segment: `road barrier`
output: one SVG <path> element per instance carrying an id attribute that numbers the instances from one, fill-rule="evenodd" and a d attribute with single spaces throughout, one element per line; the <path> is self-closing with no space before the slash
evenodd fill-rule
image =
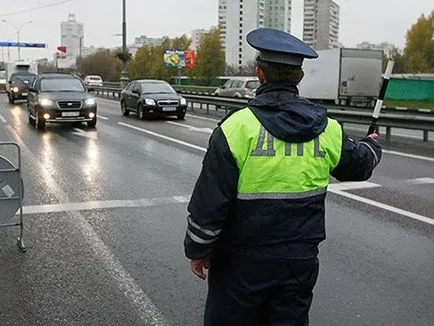
<path id="1" fill-rule="evenodd" d="M 419 130 L 423 132 L 423 141 L 429 141 L 429 132 L 434 132 L 434 112 L 430 110 L 418 109 L 420 110 L 404 110 L 396 108 L 394 109 L 387 108 L 381 112 L 378 125 L 386 128 L 386 140 L 390 140 L 391 136 L 392 128 L 396 128 L 414 130 Z M 211 95 L 204 95 L 184 93 L 180 90 L 183 96 L 187 101 L 191 111 L 211 115 L 216 115 L 221 117 L 232 109 L 247 107 L 248 99 L 225 98 Z M 372 115 L 372 108 L 351 107 L 347 106 L 327 105 L 327 111 L 329 115 L 337 119 L 342 123 L 347 123 L 365 125 L 369 125 Z M 119 99 L 121 90 L 117 83 L 108 86 L 106 82 L 106 86 L 100 87 L 92 87 L 95 94 L 99 96 L 114 98 Z"/>

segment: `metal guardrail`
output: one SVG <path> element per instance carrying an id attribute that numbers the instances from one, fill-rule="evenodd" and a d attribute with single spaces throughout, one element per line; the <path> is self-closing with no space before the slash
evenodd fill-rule
<path id="1" fill-rule="evenodd" d="M 396 109 L 384 109 L 381 114 L 378 125 L 382 127 L 386 127 L 386 139 L 390 141 L 392 128 L 397 128 L 423 131 L 423 141 L 429 141 L 429 132 L 434 132 L 434 112 L 425 110 L 412 110 L 404 111 Z M 247 107 L 248 100 L 244 99 L 226 98 L 209 95 L 204 95 L 190 94 L 182 93 L 183 97 L 185 97 L 192 111 L 196 110 L 202 113 L 222 116 L 232 109 Z M 367 125 L 371 122 L 372 109 L 331 105 L 326 107 L 329 114 L 343 123 Z M 121 90 L 119 87 L 92 87 L 96 95 L 105 96 L 119 99 Z"/>

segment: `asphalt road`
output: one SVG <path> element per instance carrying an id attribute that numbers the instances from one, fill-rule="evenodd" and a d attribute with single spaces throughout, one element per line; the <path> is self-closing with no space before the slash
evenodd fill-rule
<path id="1" fill-rule="evenodd" d="M 186 225 L 186 207 L 202 162 L 210 133 L 217 123 L 216 119 L 188 114 L 184 122 L 173 119 L 139 121 L 134 116 L 122 117 L 118 103 L 100 99 L 97 129 L 89 129 L 84 125 L 48 125 L 46 131 L 40 132 L 27 123 L 25 104 L 9 105 L 4 94 L 0 94 L 0 141 L 15 141 L 21 146 L 22 174 L 25 186 L 24 211 L 26 254 L 20 253 L 16 247 L 17 227 L 0 228 L 0 325 L 201 325 L 207 284 L 194 277 L 184 256 L 182 244 Z M 383 143 L 385 151 L 382 162 L 369 182 L 354 184 L 339 184 L 332 181 L 327 202 L 327 240 L 322 243 L 320 254 L 321 268 L 311 312 L 311 325 L 432 325 L 434 318 L 434 143 L 415 139 L 394 137 L 390 143 Z M 11 159 L 15 152 L 0 145 L 0 154 Z M 356 128 L 346 130 L 356 138 L 364 133 Z"/>

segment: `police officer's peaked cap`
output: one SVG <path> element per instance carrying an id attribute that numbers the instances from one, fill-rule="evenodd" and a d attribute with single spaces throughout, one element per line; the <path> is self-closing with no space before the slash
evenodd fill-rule
<path id="1" fill-rule="evenodd" d="M 267 28 L 261 28 L 251 31 L 247 36 L 247 42 L 254 48 L 259 51 L 259 59 L 269 62 L 300 66 L 302 65 L 304 59 L 318 58 L 318 53 L 301 40 L 285 32 L 279 30 Z"/>

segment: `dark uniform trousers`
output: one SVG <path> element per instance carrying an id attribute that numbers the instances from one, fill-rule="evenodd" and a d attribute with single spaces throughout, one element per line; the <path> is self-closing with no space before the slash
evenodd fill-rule
<path id="1" fill-rule="evenodd" d="M 312 299 L 312 292 L 318 276 L 319 263 L 317 258 L 298 260 L 279 260 L 260 257 L 253 257 L 249 255 L 231 253 L 230 255 L 218 255 L 212 257 L 208 278 L 209 287 L 205 313 L 204 326 L 308 326 L 308 314 Z"/>

